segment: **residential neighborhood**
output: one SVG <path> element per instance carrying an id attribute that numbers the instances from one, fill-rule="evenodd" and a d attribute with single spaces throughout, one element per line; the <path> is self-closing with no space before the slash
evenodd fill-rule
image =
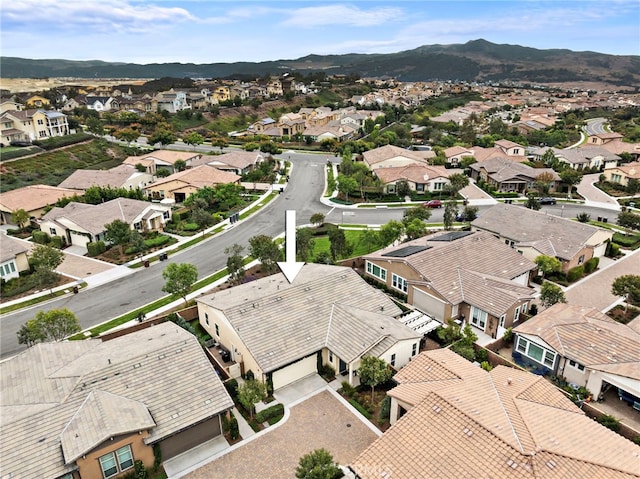
<path id="1" fill-rule="evenodd" d="M 463 81 L 419 81 L 280 73 L 253 79 L 165 79 L 155 82 L 121 80 L 119 85 L 70 85 L 46 91 L 1 91 L 0 336 L 0 478 L 98 479 L 125 478 L 309 477 L 296 471 L 316 459 L 347 478 L 500 477 L 640 477 L 640 146 L 637 93 Z"/>

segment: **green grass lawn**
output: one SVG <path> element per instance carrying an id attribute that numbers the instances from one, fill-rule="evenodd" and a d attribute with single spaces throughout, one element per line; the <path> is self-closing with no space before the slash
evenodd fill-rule
<path id="1" fill-rule="evenodd" d="M 344 230 L 347 241 L 355 246 L 351 256 L 354 257 L 364 255 L 370 253 L 363 245 L 359 244 L 361 235 L 362 235 L 364 230 Z M 330 242 L 328 236 L 315 237 L 315 243 L 311 258 L 315 258 L 320 252 L 324 251 L 330 253 Z"/>

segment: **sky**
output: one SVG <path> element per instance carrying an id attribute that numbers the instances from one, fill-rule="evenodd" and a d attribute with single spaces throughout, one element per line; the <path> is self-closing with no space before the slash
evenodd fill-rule
<path id="1" fill-rule="evenodd" d="M 514 44 L 541 49 L 560 48 L 620 55 L 640 55 L 640 0 L 607 0 L 537 1 L 533 0 L 449 1 L 388 0 L 337 2 L 325 0 L 254 1 L 228 0 L 0 0 L 0 55 L 38 59 L 94 60 L 148 64 L 171 62 L 187 63 L 252 62 L 299 58 L 310 54 L 391 53 L 412 49 L 423 45 L 463 43 L 481 38 L 496 43 Z"/>

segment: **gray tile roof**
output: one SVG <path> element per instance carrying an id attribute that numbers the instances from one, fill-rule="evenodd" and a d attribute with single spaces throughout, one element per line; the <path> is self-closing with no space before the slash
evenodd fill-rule
<path id="1" fill-rule="evenodd" d="M 140 405 L 144 405 L 157 425 L 150 430 L 146 443 L 154 443 L 232 407 L 233 403 L 195 337 L 172 323 L 164 323 L 159 325 L 109 341 L 90 340 L 39 344 L 2 363 L 2 375 L 0 379 L 0 450 L 2 477 L 38 478 L 60 476 L 74 468 L 64 464 L 63 456 L 70 458 L 95 441 L 104 431 L 105 424 L 101 424 L 92 407 L 82 408 L 90 394 L 94 392 L 93 404 L 106 406 L 102 412 L 107 429 L 122 430 L 150 424 Z M 65 427 L 78 432 L 81 440 L 77 445 L 61 437 Z M 121 404 L 109 402 L 107 394 L 127 399 Z M 134 408 L 124 415 L 121 410 L 126 404 Z M 123 417 L 110 417 L 112 413 Z"/>
<path id="2" fill-rule="evenodd" d="M 95 185 L 96 186 L 119 188 L 123 186 L 133 175 L 140 174 L 133 165 L 122 164 L 113 168 L 106 170 L 76 170 L 59 185 L 59 187 L 83 190 Z"/>
<path id="3" fill-rule="evenodd" d="M 21 241 L 11 237 L 5 234 L 0 234 L 0 262 L 8 261 L 15 258 L 18 254 L 24 253 L 28 251 L 28 247 Z"/>
<path id="4" fill-rule="evenodd" d="M 197 301 L 222 311 L 264 372 L 272 371 L 303 357 L 327 347 L 346 358 L 354 358 L 379 344 L 387 336 L 394 338 L 393 342 L 410 337 L 420 337 L 394 318 L 402 312 L 385 294 L 369 285 L 351 268 L 313 264 L 306 264 L 291 285 L 281 273 L 197 299 Z"/>
<path id="5" fill-rule="evenodd" d="M 602 229 L 590 225 L 551 215 L 541 211 L 532 210 L 518 205 L 498 204 L 485 211 L 471 223 L 472 227 L 500 235 L 524 246 L 533 246 L 540 251 L 560 258 L 569 260 L 585 246 L 588 240 Z"/>
<path id="6" fill-rule="evenodd" d="M 540 175 L 544 173 L 550 173 L 555 181 L 561 180 L 559 176 L 552 168 L 533 168 L 508 158 L 496 157 L 470 165 L 470 168 L 477 171 L 484 169 L 490 177 L 497 182 L 516 181 L 523 181 L 527 182 L 532 181 Z"/>

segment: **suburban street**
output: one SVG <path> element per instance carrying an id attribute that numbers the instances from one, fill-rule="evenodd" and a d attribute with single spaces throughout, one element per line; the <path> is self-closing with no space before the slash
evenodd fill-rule
<path id="1" fill-rule="evenodd" d="M 328 222 L 339 224 L 354 224 L 381 225 L 392 219 L 402 220 L 403 208 L 378 208 L 330 207 L 320 201 L 324 188 L 324 168 L 328 158 L 327 154 L 285 152 L 280 157 L 291 161 L 293 165 L 289 183 L 283 193 L 267 206 L 248 219 L 237 224 L 225 232 L 170 257 L 169 261 L 153 263 L 149 268 L 140 268 L 133 273 L 106 284 L 86 289 L 75 295 L 70 295 L 5 315 L 0 319 L 0 358 L 12 355 L 23 349 L 17 342 L 16 333 L 25 322 L 33 318 L 38 311 L 59 308 L 68 308 L 77 316 L 83 329 L 89 328 L 130 311 L 165 296 L 161 289 L 164 284 L 162 273 L 168 262 L 191 263 L 197 266 L 200 279 L 226 267 L 225 248 L 237 243 L 246 247 L 250 238 L 259 234 L 276 236 L 284 232 L 285 211 L 289 209 L 296 210 L 297 225 L 308 224 L 311 215 L 318 212 L 324 213 Z M 616 222 L 617 212 L 578 204 L 544 206 L 542 211 L 569 218 L 574 217 L 581 212 L 588 212 L 593 218 L 607 215 L 609 222 Z M 441 222 L 445 208 L 433 209 L 430 222 Z M 479 215 L 491 206 L 479 206 Z M 339 161 L 331 156 L 332 161 Z"/>

